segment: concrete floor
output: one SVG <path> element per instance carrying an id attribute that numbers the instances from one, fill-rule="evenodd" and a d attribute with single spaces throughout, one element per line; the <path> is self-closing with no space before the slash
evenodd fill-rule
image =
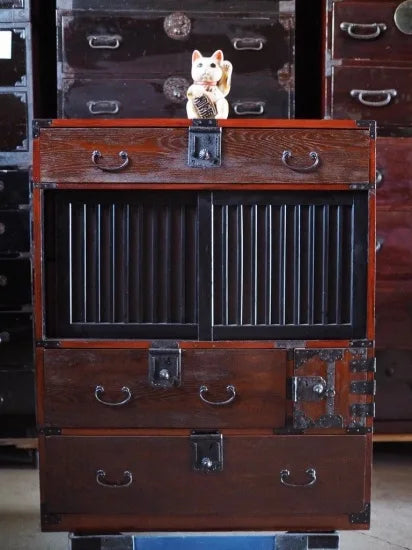
<path id="1" fill-rule="evenodd" d="M 378 550 L 401 549 L 412 550 L 412 445 L 401 444 L 396 446 L 379 445 L 375 447 L 372 506 L 372 529 L 367 532 L 353 532 L 341 533 L 341 550 Z M 42 534 L 39 530 L 39 504 L 38 471 L 28 468 L 11 468 L 2 467 L 0 471 L 0 550 L 67 550 L 67 533 L 50 534 Z"/>

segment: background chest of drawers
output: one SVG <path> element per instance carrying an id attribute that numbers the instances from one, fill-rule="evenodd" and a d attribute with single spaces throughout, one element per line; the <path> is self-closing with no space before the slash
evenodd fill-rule
<path id="1" fill-rule="evenodd" d="M 186 91 L 191 82 L 190 71 L 192 50 L 197 49 L 209 56 L 219 47 L 235 67 L 230 98 L 231 116 L 284 117 L 294 117 L 294 49 L 295 1 L 262 0 L 253 3 L 241 1 L 233 2 L 210 1 L 202 4 L 190 0 L 180 3 L 178 12 L 174 2 L 156 1 L 140 8 L 132 1 L 111 2 L 83 0 L 57 0 L 59 117 L 72 118 L 102 117 L 106 118 L 161 117 L 185 117 Z"/>
<path id="2" fill-rule="evenodd" d="M 78 121 L 49 121 L 38 125 L 35 141 L 34 192 L 35 322 L 43 529 L 80 531 L 165 530 L 322 530 L 366 528 L 369 524 L 371 438 L 374 382 L 373 322 L 375 242 L 374 211 L 375 141 L 373 125 L 335 122 L 249 121 L 242 125 L 223 120 L 220 127 L 187 128 L 188 120 L 145 120 L 139 121 L 95 121 L 79 126 Z M 222 127 L 221 166 L 217 166 L 218 148 L 203 162 L 197 144 L 204 130 L 219 132 Z"/>
<path id="3" fill-rule="evenodd" d="M 377 308 L 376 312 L 377 332 L 376 338 L 378 371 L 377 380 L 377 432 L 410 431 L 412 427 L 411 391 L 412 363 L 410 331 L 411 327 L 412 296 L 411 292 L 412 278 L 411 251 L 409 245 L 411 235 L 412 135 L 412 104 L 410 91 L 412 84 L 412 2 L 359 0 L 355 1 L 338 0 L 325 3 L 326 19 L 324 41 L 325 49 L 323 111 L 325 117 L 340 118 L 350 117 L 376 119 L 378 123 L 377 156 L 377 250 Z"/>

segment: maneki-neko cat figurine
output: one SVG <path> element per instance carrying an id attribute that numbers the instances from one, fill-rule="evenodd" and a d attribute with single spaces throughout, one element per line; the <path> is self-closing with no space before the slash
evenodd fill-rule
<path id="1" fill-rule="evenodd" d="M 224 58 L 223 52 L 220 50 L 215 51 L 211 57 L 205 57 L 196 49 L 192 55 L 192 69 L 191 73 L 194 83 L 188 88 L 187 95 L 188 99 L 187 106 L 187 115 L 189 119 L 224 119 L 228 118 L 229 110 L 229 105 L 226 97 L 230 91 L 232 71 L 232 64 Z"/>

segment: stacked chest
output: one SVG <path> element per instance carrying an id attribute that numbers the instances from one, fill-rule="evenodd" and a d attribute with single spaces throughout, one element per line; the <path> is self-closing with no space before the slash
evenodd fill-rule
<path id="1" fill-rule="evenodd" d="M 58 66 L 59 116 L 70 118 L 180 117 L 185 116 L 186 92 L 191 82 L 188 70 L 193 49 L 197 49 L 207 56 L 220 47 L 235 67 L 230 101 L 231 117 L 292 117 L 294 113 L 294 39 L 295 1 L 266 1 L 254 2 L 252 7 L 248 2 L 209 2 L 200 7 L 198 2 L 185 1 L 177 11 L 173 2 L 158 1 L 137 9 L 134 1 L 75 1 L 59 0 L 57 13 L 59 62 Z"/>
<path id="2" fill-rule="evenodd" d="M 369 522 L 371 429 L 373 406 L 374 197 L 370 190 L 375 171 L 374 142 L 369 124 L 342 123 L 250 122 L 243 126 L 227 120 L 221 129 L 207 126 L 188 130 L 186 121 L 140 120 L 86 125 L 60 120 L 39 128 L 35 144 L 34 237 L 38 397 L 38 418 L 41 434 L 42 525 L 44 530 L 129 530 L 310 529 L 365 528 Z"/>

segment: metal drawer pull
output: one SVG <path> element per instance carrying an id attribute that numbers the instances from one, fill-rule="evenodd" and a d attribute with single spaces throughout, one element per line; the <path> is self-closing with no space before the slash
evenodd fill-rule
<path id="1" fill-rule="evenodd" d="M 377 238 L 375 252 L 376 250 L 376 254 L 377 253 L 381 251 L 384 243 L 384 238 Z"/>
<path id="2" fill-rule="evenodd" d="M 113 483 L 105 481 L 106 476 L 106 472 L 102 469 L 98 469 L 96 473 L 96 482 L 101 486 L 108 488 L 124 488 L 129 486 L 132 484 L 133 478 L 131 471 L 123 471 L 124 483 Z"/>
<path id="3" fill-rule="evenodd" d="M 281 470 L 280 475 L 280 480 L 282 484 L 288 487 L 308 487 L 314 485 L 317 480 L 317 476 L 315 468 L 308 468 L 305 472 L 311 479 L 307 483 L 299 484 L 290 483 L 288 480 L 291 476 L 291 472 L 287 469 Z"/>
<path id="4" fill-rule="evenodd" d="M 102 154 L 98 150 L 94 150 L 92 154 L 92 161 L 94 165 L 98 168 L 103 171 L 110 172 L 116 172 L 121 170 L 125 168 L 129 163 L 129 158 L 127 152 L 123 151 L 119 152 L 118 156 L 124 161 L 121 165 L 113 167 L 103 166 L 99 165 L 98 162 L 99 159 L 103 158 Z"/>
<path id="5" fill-rule="evenodd" d="M 383 172 L 379 169 L 377 169 L 376 172 L 376 187 L 378 188 L 382 187 L 384 179 L 384 177 Z"/>
<path id="6" fill-rule="evenodd" d="M 263 115 L 265 108 L 264 110 L 265 102 L 237 102 L 233 104 L 233 108 L 236 115 L 242 116 L 249 115 Z"/>
<path id="7" fill-rule="evenodd" d="M 385 106 L 389 104 L 393 98 L 397 96 L 397 89 L 377 90 L 363 90 L 353 89 L 350 93 L 351 96 L 357 99 L 364 105 L 374 107 L 380 107 Z M 365 96 L 369 96 L 373 97 L 380 96 L 386 96 L 383 100 L 369 100 L 365 99 Z"/>
<path id="8" fill-rule="evenodd" d="M 340 29 L 346 32 L 352 38 L 360 40 L 371 40 L 379 37 L 383 32 L 387 30 L 387 25 L 384 23 L 378 23 L 366 24 L 358 23 L 342 22 L 340 25 Z M 362 30 L 374 30 L 374 32 L 370 32 L 364 33 L 360 32 L 356 32 L 356 29 Z"/>
<path id="9" fill-rule="evenodd" d="M 264 38 L 246 37 L 241 38 L 234 38 L 231 40 L 234 48 L 239 51 L 246 50 L 251 50 L 258 51 L 262 50 L 264 45 L 265 40 Z"/>
<path id="10" fill-rule="evenodd" d="M 96 386 L 94 394 L 97 401 L 98 401 L 104 405 L 111 406 L 120 406 L 124 405 L 130 401 L 132 397 L 132 394 L 129 388 L 125 386 L 122 387 L 121 390 L 122 393 L 126 394 L 126 398 L 122 401 L 118 402 L 109 402 L 102 399 L 101 397 L 104 393 L 104 387 L 100 385 L 99 385 L 97 386 Z"/>
<path id="11" fill-rule="evenodd" d="M 87 39 L 90 47 L 94 49 L 118 49 L 123 38 L 119 35 L 91 35 L 87 37 Z"/>
<path id="12" fill-rule="evenodd" d="M 92 100 L 87 102 L 87 106 L 89 111 L 92 115 L 111 114 L 116 114 L 120 111 L 121 104 L 118 100 L 100 100 L 96 101 Z"/>
<path id="13" fill-rule="evenodd" d="M 311 171 L 315 169 L 319 166 L 320 160 L 318 153 L 314 152 L 309 153 L 310 158 L 314 161 L 311 166 L 303 167 L 293 166 L 288 162 L 293 156 L 291 152 L 286 150 L 282 155 L 282 160 L 283 164 L 293 171 L 300 172 L 307 172 Z"/>
<path id="14" fill-rule="evenodd" d="M 207 404 L 215 406 L 222 406 L 227 405 L 233 402 L 236 397 L 236 391 L 235 386 L 229 384 L 226 388 L 227 393 L 231 394 L 230 398 L 225 401 L 221 401 L 213 402 L 205 398 L 204 394 L 206 394 L 209 390 L 207 386 L 203 384 L 200 388 L 199 395 L 202 401 L 206 403 Z"/>

